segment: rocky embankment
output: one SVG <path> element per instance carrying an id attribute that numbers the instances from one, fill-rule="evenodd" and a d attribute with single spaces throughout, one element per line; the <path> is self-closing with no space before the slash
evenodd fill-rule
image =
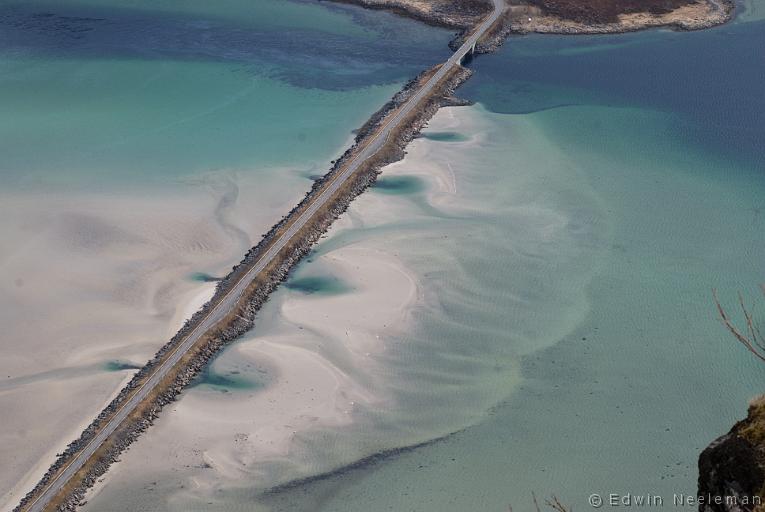
<path id="1" fill-rule="evenodd" d="M 747 418 L 739 422 L 726 434 L 717 439 L 704 450 L 700 456 L 698 465 L 699 469 L 698 492 L 700 497 L 708 497 L 705 503 L 699 503 L 699 512 L 738 512 L 765 511 L 763 496 L 765 496 L 765 397 L 760 397 L 750 405 Z"/>
<path id="2" fill-rule="evenodd" d="M 464 104 L 453 96 L 454 92 L 472 73 L 464 68 L 458 68 L 442 81 L 423 107 L 406 119 L 381 150 L 364 164 L 344 185 L 328 206 L 322 209 L 282 252 L 276 265 L 266 269 L 262 278 L 257 278 L 245 293 L 246 298 L 236 312 L 228 317 L 223 326 L 203 339 L 183 365 L 163 382 L 162 388 L 131 416 L 132 421 L 114 433 L 97 454 L 72 480 L 74 484 L 65 488 L 62 496 L 55 502 L 58 510 L 75 510 L 83 501 L 86 492 L 132 442 L 154 422 L 163 407 L 174 400 L 222 347 L 252 328 L 256 314 L 273 290 L 288 277 L 289 273 L 310 250 L 335 219 L 345 211 L 352 200 L 374 182 L 383 166 L 403 158 L 405 147 L 442 105 Z M 291 219 L 307 207 L 314 195 L 323 189 L 323 185 L 334 176 L 396 108 L 404 103 L 436 70 L 432 68 L 411 81 L 366 123 L 358 131 L 354 145 L 343 154 L 324 177 L 316 181 L 303 200 L 266 233 L 260 243 L 248 251 L 243 260 L 218 284 L 213 299 L 190 318 L 172 339 L 157 352 L 153 359 L 137 372 L 130 382 L 84 431 L 78 439 L 69 444 L 34 489 L 20 503 L 14 511 L 20 511 L 45 488 L 48 483 L 97 432 L 124 403 L 129 396 L 204 317 L 262 255 L 279 235 Z"/>

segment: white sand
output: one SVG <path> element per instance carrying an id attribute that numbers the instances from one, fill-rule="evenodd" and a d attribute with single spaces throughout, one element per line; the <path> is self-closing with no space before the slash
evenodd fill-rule
<path id="1" fill-rule="evenodd" d="M 260 316 L 256 333 L 233 346 L 212 366 L 220 371 L 226 368 L 256 368 L 269 373 L 266 388 L 225 394 L 205 386 L 191 389 L 155 425 L 147 442 L 137 442 L 110 472 L 104 487 L 98 487 L 89 499 L 97 505 L 101 492 L 108 496 L 111 484 L 144 479 L 148 463 L 151 476 L 179 467 L 190 468 L 190 480 L 183 480 L 200 499 L 214 497 L 216 489 L 232 482 L 252 482 L 259 487 L 279 483 L 282 474 L 312 474 L 318 461 L 290 458 L 291 452 L 302 434 L 313 429 L 336 429 L 349 424 L 356 407 L 385 407 L 386 397 L 378 395 L 373 377 L 374 355 L 386 350 L 386 338 L 400 334 L 407 324 L 411 306 L 420 296 L 415 281 L 395 258 L 378 249 L 359 244 L 340 248 L 317 258 L 316 264 L 351 287 L 354 291 L 330 297 L 322 297 L 287 291 L 277 294 L 274 317 Z M 175 483 L 162 477 L 162 481 L 172 487 Z M 285 460 L 291 461 L 288 468 L 283 467 Z"/>
<path id="2" fill-rule="evenodd" d="M 386 167 L 381 178 L 416 177 L 426 184 L 422 193 L 393 195 L 381 189 L 368 191 L 354 202 L 294 277 L 336 277 L 351 290 L 343 293 L 308 295 L 282 287 L 258 314 L 254 331 L 222 354 L 211 366 L 218 375 L 243 377 L 262 382 L 260 388 L 220 390 L 206 385 L 189 389 L 122 458 L 90 495 L 87 510 L 122 509 L 124 504 L 149 510 L 236 510 L 268 510 L 257 499 L 257 493 L 272 486 L 336 469 L 379 451 L 427 441 L 480 422 L 490 408 L 507 397 L 520 380 L 519 356 L 560 339 L 560 333 L 577 321 L 586 305 L 580 295 L 589 274 L 578 269 L 576 246 L 593 243 L 588 229 L 570 224 L 569 213 L 555 209 L 543 177 L 530 172 L 524 161 L 513 162 L 503 141 L 492 140 L 491 122 L 477 109 L 442 109 L 430 124 L 433 131 L 456 131 L 468 138 L 459 142 L 414 141 L 409 147 L 406 160 Z M 557 164 L 565 157 L 544 146 L 540 158 Z M 492 272 L 492 265 L 512 265 L 518 272 Z"/>
<path id="3" fill-rule="evenodd" d="M 189 319 L 213 297 L 216 289 L 216 282 L 201 283 L 188 293 L 180 297 L 178 303 L 183 306 L 177 309 L 168 327 L 168 337 L 172 337 L 183 325 Z"/>
<path id="4" fill-rule="evenodd" d="M 385 237 L 361 237 L 333 246 L 347 232 L 354 233 L 428 215 L 407 198 L 369 192 L 353 203 L 348 213 L 334 224 L 311 263 L 302 267 L 296 276 L 334 276 L 351 290 L 335 295 L 308 295 L 282 288 L 259 315 L 254 333 L 228 349 L 212 366 L 218 372 L 234 369 L 251 374 L 267 370 L 265 388 L 224 393 L 205 386 L 189 389 L 177 403 L 163 413 L 156 425 L 113 466 L 104 482 L 96 487 L 88 497 L 93 510 L 131 497 L 132 489 L 124 483 L 158 481 L 158 485 L 148 485 L 163 497 L 148 493 L 146 499 L 159 499 L 176 509 L 215 498 L 221 488 L 240 485 L 262 489 L 293 478 L 328 470 L 336 463 L 351 462 L 369 450 L 352 444 L 337 448 L 329 459 L 304 446 L 314 444 L 313 432 L 339 432 L 353 423 L 357 411 L 383 411 L 394 407 L 389 371 L 382 363 L 412 329 L 412 313 L 428 302 L 418 278 L 397 256 L 396 231 Z M 457 209 L 456 200 L 457 185 L 454 171 L 447 166 L 432 164 L 413 172 L 396 164 L 386 168 L 385 176 L 416 175 L 428 183 L 426 196 L 431 204 Z M 451 129 L 459 123 L 449 112 L 441 117 L 440 129 Z"/>
<path id="5" fill-rule="evenodd" d="M 4 326 L 0 341 L 0 410 L 4 418 L 0 438 L 0 489 L 0 509 L 10 508 L 33 486 L 60 451 L 77 436 L 130 377 L 132 371 L 106 372 L 105 363 L 117 360 L 142 366 L 212 294 L 215 284 L 190 281 L 192 271 L 221 276 L 240 260 L 252 239 L 257 239 L 309 185 L 308 181 L 286 171 L 273 188 L 250 177 L 245 180 L 225 172 L 159 190 L 98 191 L 54 194 L 38 190 L 0 192 L 0 272 L 0 324 Z"/>

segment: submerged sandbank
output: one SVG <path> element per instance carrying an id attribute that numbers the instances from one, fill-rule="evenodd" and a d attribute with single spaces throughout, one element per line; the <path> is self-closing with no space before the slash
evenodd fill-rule
<path id="1" fill-rule="evenodd" d="M 4 73 L 0 94 L 8 108 L 0 123 L 0 143 L 4 157 L 0 170 L 0 233 L 0 264 L 6 278 L 0 285 L 3 324 L 0 411 L 14 411 L 0 441 L 0 458 L 7 462 L 0 471 L 1 503 L 10 507 L 33 486 L 52 461 L 100 411 L 116 389 L 168 339 L 211 286 L 190 278 L 196 273 L 224 276 L 245 251 L 311 187 L 310 174 L 323 173 L 353 136 L 349 130 L 362 124 L 410 75 L 447 55 L 448 32 L 349 6 L 341 7 L 278 1 L 179 4 L 173 1 L 98 1 L 28 2 L 3 9 L 0 63 Z M 377 37 L 378 31 L 396 35 L 391 42 Z M 290 108 L 305 115 L 284 115 Z M 312 42 L 293 46 L 295 40 Z"/>
<path id="2" fill-rule="evenodd" d="M 231 200 L 231 191 L 241 189 L 251 199 L 275 193 L 244 179 L 225 174 L 193 185 L 178 184 L 173 190 L 117 193 L 85 193 L 61 195 L 39 191 L 5 193 L 0 202 L 4 211 L 0 228 L 5 235 L 0 243 L 4 272 L 11 278 L 0 283 L 5 331 L 1 340 L 4 356 L 0 369 L 3 379 L 0 400 L 1 410 L 13 411 L 1 436 L 4 464 L 0 480 L 9 491 L 3 498 L 13 502 L 37 480 L 56 454 L 83 429 L 133 373 L 130 369 L 109 372 L 106 363 L 117 360 L 141 366 L 209 296 L 215 283 L 198 283 L 187 277 L 197 270 L 219 275 L 238 259 L 250 242 L 242 233 L 263 231 L 278 214 L 278 206 L 255 200 L 247 205 Z M 298 198 L 286 184 L 283 189 L 286 202 Z M 286 179 L 308 184 L 306 180 L 286 173 Z M 57 417 L 55 430 L 42 417 Z M 23 406 L 35 402 L 35 409 Z"/>
<path id="3" fill-rule="evenodd" d="M 457 110 L 449 108 L 441 110 L 431 123 L 430 131 L 460 133 L 453 142 L 414 141 L 405 160 L 385 168 L 381 179 L 417 179 L 426 185 L 394 194 L 373 189 L 355 201 L 293 278 L 320 276 L 342 282 L 346 291 L 324 295 L 286 288 L 277 292 L 263 309 L 253 333 L 230 347 L 215 362 L 216 371 L 256 380 L 260 374 L 263 387 L 228 390 L 192 388 L 122 458 L 108 478 L 88 498 L 92 510 L 131 499 L 168 511 L 204 505 L 208 509 L 229 509 L 235 501 L 286 483 L 339 468 L 372 454 L 441 437 L 481 421 L 491 407 L 508 396 L 519 382 L 518 362 L 521 355 L 553 341 L 586 311 L 586 303 L 579 298 L 587 272 L 569 272 L 561 284 L 552 279 L 531 295 L 523 285 L 552 269 L 563 275 L 594 235 L 583 224 L 572 231 L 567 212 L 553 205 L 552 198 L 503 197 L 510 188 L 486 189 L 489 178 L 482 171 L 506 160 L 508 150 L 488 143 L 493 136 L 479 109 Z M 528 268 L 486 288 L 492 277 L 479 270 L 492 254 Z M 505 327 L 485 323 L 509 302 L 514 305 Z M 531 325 L 549 308 L 558 312 L 558 320 L 543 327 Z M 485 214 L 488 203 L 503 213 L 500 223 Z M 500 180 L 536 178 L 509 170 Z M 514 226 L 515 237 L 496 236 L 509 226 Z M 262 508 L 275 497 L 259 497 Z"/>

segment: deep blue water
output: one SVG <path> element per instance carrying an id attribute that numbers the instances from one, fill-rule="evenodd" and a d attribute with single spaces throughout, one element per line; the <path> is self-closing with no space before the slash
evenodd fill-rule
<path id="1" fill-rule="evenodd" d="M 762 120 L 765 115 L 765 22 L 753 22 L 729 25 L 706 31 L 690 33 L 663 31 L 618 35 L 592 36 L 530 36 L 509 38 L 499 53 L 480 57 L 473 64 L 476 74 L 460 91 L 462 95 L 479 102 L 492 111 L 503 113 L 524 113 L 571 105 L 598 105 L 648 108 L 675 114 L 677 126 L 672 135 L 686 139 L 678 142 L 708 149 L 724 158 L 732 158 L 761 169 L 765 166 L 762 148 L 765 144 Z"/>
<path id="2" fill-rule="evenodd" d="M 422 30 L 415 22 L 364 11 L 353 7 L 326 3 L 323 7 L 350 17 L 366 32 L 329 30 L 319 21 L 313 25 L 285 27 L 261 18 L 257 1 L 251 12 L 244 11 L 239 17 L 224 17 L 214 12 L 193 13 L 182 9 L 159 11 L 142 2 L 92 5 L 75 2 L 11 2 L 0 6 L 0 52 L 20 52 L 64 58 L 125 59 L 159 60 L 170 59 L 215 61 L 240 64 L 255 74 L 269 68 L 272 75 L 301 88 L 345 89 L 391 82 L 416 73 L 449 55 L 444 38 L 431 37 L 435 29 Z"/>
<path id="3" fill-rule="evenodd" d="M 412 76 L 448 57 L 451 32 L 383 13 L 330 2 L 283 0 L 222 0 L 217 2 L 158 0 L 75 0 L 55 1 L 0 2 L 0 155 L 0 183 L 49 187 L 108 185 L 137 186 L 230 169 L 259 173 L 265 186 L 271 177 L 283 177 L 284 168 L 312 168 L 311 174 L 324 174 L 331 159 L 341 154 L 356 129 Z M 267 176 L 273 168 L 279 176 Z"/>

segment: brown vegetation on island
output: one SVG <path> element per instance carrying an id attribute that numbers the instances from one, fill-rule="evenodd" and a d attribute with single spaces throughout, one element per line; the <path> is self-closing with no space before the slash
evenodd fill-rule
<path id="1" fill-rule="evenodd" d="M 686 0 L 525 0 L 528 4 L 538 7 L 546 14 L 573 21 L 589 24 L 596 24 L 617 23 L 621 14 L 648 13 L 656 15 L 666 14 L 691 3 L 697 3 Z"/>
<path id="2" fill-rule="evenodd" d="M 507 35 L 514 33 L 526 33 L 591 34 L 628 32 L 657 27 L 667 27 L 679 30 L 698 30 L 722 24 L 730 20 L 734 9 L 734 0 L 505 0 L 508 8 L 495 39 L 485 44 L 486 52 L 496 48 Z M 492 9 L 491 0 L 330 0 L 336 2 L 356 4 L 368 8 L 387 10 L 434 25 L 460 29 L 464 32 L 477 24 Z M 452 46 L 457 47 L 461 39 L 457 38 Z"/>
<path id="3" fill-rule="evenodd" d="M 619 33 L 658 27 L 667 27 L 679 30 L 698 30 L 722 24 L 731 19 L 734 7 L 732 0 L 508 0 L 511 14 L 506 33 L 524 33 L 528 32 L 574 34 Z"/>

